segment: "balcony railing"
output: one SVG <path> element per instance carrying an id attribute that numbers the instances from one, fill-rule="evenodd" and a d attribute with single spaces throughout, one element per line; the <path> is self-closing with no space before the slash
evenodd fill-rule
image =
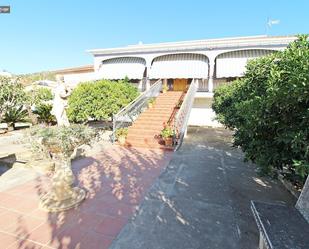
<path id="1" fill-rule="evenodd" d="M 208 79 L 207 81 L 205 80 L 198 80 L 198 84 L 197 82 L 198 87 L 197 91 L 202 92 L 208 92 Z"/>
<path id="2" fill-rule="evenodd" d="M 115 136 L 116 130 L 120 128 L 124 128 L 130 126 L 145 109 L 147 109 L 148 100 L 151 98 L 156 97 L 159 95 L 162 88 L 162 80 L 160 79 L 154 84 L 146 91 L 142 93 L 134 100 L 125 107 L 118 112 L 117 114 L 113 115 L 113 131 L 111 136 L 112 140 L 112 142 L 115 142 Z"/>
<path id="3" fill-rule="evenodd" d="M 186 95 L 180 108 L 176 115 L 175 119 L 174 119 L 175 145 L 175 150 L 176 150 L 181 146 L 187 127 L 190 114 L 193 105 L 195 94 L 198 88 L 198 84 L 197 80 L 193 79 L 188 90 Z"/>

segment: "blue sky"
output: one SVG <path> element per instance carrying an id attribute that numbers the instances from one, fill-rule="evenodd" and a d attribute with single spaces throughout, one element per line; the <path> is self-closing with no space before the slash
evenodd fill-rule
<path id="1" fill-rule="evenodd" d="M 45 70 L 50 70 L 83 65 L 92 63 L 92 57 L 84 51 L 87 49 L 115 47 L 136 44 L 140 41 L 149 43 L 240 36 L 260 35 L 265 34 L 266 18 L 279 19 L 281 23 L 273 26 L 268 35 L 286 35 L 302 33 L 309 33 L 309 0 L 230 0 L 107 0 L 0 0 L 0 5 L 11 5 L 11 14 L 0 14 L 0 70 L 4 69 L 14 73 L 27 73 Z"/>

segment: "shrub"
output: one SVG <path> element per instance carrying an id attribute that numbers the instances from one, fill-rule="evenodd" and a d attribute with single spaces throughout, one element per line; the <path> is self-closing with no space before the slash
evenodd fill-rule
<path id="1" fill-rule="evenodd" d="M 31 91 L 31 95 L 30 97 L 32 98 L 31 102 L 36 105 L 38 105 L 42 104 L 42 103 L 53 99 L 53 95 L 51 90 L 47 88 L 39 87 L 41 88 L 35 88 L 35 89 Z"/>
<path id="2" fill-rule="evenodd" d="M 15 123 L 19 121 L 26 121 L 27 112 L 25 111 L 25 107 L 27 100 L 27 96 L 22 85 L 16 80 L 14 80 L 4 77 L 0 77 L 0 122 L 7 122 L 9 125 L 14 127 Z"/>
<path id="3" fill-rule="evenodd" d="M 74 122 L 84 122 L 90 119 L 98 121 L 107 120 L 111 119 L 112 115 L 118 112 L 122 108 L 124 107 L 138 96 L 138 92 L 136 88 L 125 81 L 115 81 L 102 80 L 94 82 L 83 83 L 77 86 L 73 91 L 68 101 L 69 105 L 67 112 L 69 119 Z"/>
<path id="4" fill-rule="evenodd" d="M 245 153 L 246 159 L 249 159 L 258 164 L 262 173 L 269 173 L 275 169 L 286 169 L 288 173 L 295 176 L 300 182 L 304 182 L 309 172 L 309 61 L 309 43 L 306 36 L 299 36 L 298 40 L 290 44 L 286 50 L 272 54 L 266 57 L 260 58 L 249 62 L 247 68 L 244 78 L 236 81 L 229 85 L 218 88 L 215 92 L 214 99 L 213 108 L 217 114 L 219 121 L 229 128 L 235 129 L 234 138 L 234 144 L 241 147 Z"/>
<path id="5" fill-rule="evenodd" d="M 52 104 L 49 102 L 53 99 L 53 95 L 51 90 L 47 88 L 36 88 L 29 92 L 28 95 L 28 112 L 29 116 L 32 116 L 32 113 L 37 115 L 38 117 L 38 121 L 45 123 L 53 123 L 55 120 L 54 116 L 50 113 L 50 112 L 52 108 Z M 34 107 L 34 111 L 32 112 L 30 107 Z M 34 123 L 38 123 L 36 122 L 34 121 Z"/>
<path id="6" fill-rule="evenodd" d="M 154 104 L 156 100 L 156 98 L 155 97 L 151 97 L 150 99 L 149 97 L 148 104 Z"/>
<path id="7" fill-rule="evenodd" d="M 70 157 L 73 152 L 75 148 L 83 144 L 89 144 L 91 140 L 95 137 L 95 131 L 91 128 L 87 126 L 83 125 L 74 124 L 67 127 L 59 127 L 55 126 L 51 127 L 44 127 L 36 126 L 31 128 L 28 135 L 27 139 L 29 139 L 33 150 L 38 151 L 42 151 L 48 156 L 50 156 L 50 153 L 57 153 L 61 154 L 66 157 Z"/>
<path id="8" fill-rule="evenodd" d="M 10 108 L 5 112 L 5 114 L 3 120 L 3 121 L 7 123 L 10 128 L 11 126 L 14 130 L 15 128 L 15 123 L 20 122 L 26 122 L 28 121 L 27 116 L 27 112 L 24 108 L 23 106 L 17 107 L 18 106 Z"/>
<path id="9" fill-rule="evenodd" d="M 128 128 L 120 128 L 116 130 L 116 138 L 118 139 L 120 137 L 127 137 L 128 133 Z"/>
<path id="10" fill-rule="evenodd" d="M 39 122 L 49 124 L 51 124 L 55 122 L 55 117 L 51 114 L 52 106 L 51 104 L 45 104 L 43 103 L 35 107 L 35 109 L 33 113 L 38 115 L 38 118 Z"/>

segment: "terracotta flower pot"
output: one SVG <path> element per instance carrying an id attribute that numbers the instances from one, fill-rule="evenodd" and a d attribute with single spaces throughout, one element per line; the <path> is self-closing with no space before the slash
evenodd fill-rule
<path id="1" fill-rule="evenodd" d="M 125 145 L 126 139 L 126 137 L 124 136 L 119 136 L 118 139 L 119 144 L 121 145 Z"/>
<path id="2" fill-rule="evenodd" d="M 173 142 L 172 137 L 167 137 L 169 138 L 164 138 L 164 141 L 166 146 L 170 146 L 170 148 L 173 144 Z"/>

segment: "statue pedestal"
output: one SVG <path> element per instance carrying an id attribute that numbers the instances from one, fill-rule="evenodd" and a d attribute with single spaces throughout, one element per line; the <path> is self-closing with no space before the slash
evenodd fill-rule
<path id="1" fill-rule="evenodd" d="M 66 199 L 62 200 L 58 200 L 54 193 L 49 193 L 45 195 L 41 198 L 39 207 L 44 210 L 46 211 L 53 212 L 58 212 L 67 210 L 77 206 L 85 199 L 86 195 L 86 191 L 77 187 L 73 187 L 71 191 L 70 197 Z"/>
<path id="2" fill-rule="evenodd" d="M 44 210 L 51 212 L 57 212 L 67 210 L 77 206 L 85 199 L 86 195 L 86 191 L 82 189 L 77 187 L 73 187 L 74 180 L 74 176 L 71 168 L 71 164 L 69 160 L 60 162 L 63 164 L 57 168 L 55 174 L 52 179 L 52 187 L 51 191 L 43 196 L 40 201 L 39 207 Z"/>

